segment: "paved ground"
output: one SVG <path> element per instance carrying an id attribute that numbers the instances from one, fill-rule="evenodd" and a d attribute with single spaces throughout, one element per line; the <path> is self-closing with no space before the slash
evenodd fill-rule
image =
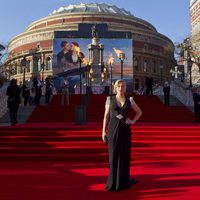
<path id="1" fill-rule="evenodd" d="M 24 104 L 22 103 L 19 108 L 18 113 L 18 124 L 22 124 L 26 122 L 27 121 L 29 117 L 32 113 L 35 108 L 35 106 L 30 106 L 28 105 L 26 106 L 22 105 Z M 1 118 L 0 119 L 0 126 L 8 126 L 10 125 L 9 112 L 8 112 Z M 42 97 L 41 100 L 41 105 L 45 105 L 44 101 L 44 97 Z"/>

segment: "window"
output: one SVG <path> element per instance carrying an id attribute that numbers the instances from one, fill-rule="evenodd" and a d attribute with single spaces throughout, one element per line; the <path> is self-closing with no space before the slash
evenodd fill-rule
<path id="1" fill-rule="evenodd" d="M 153 73 L 156 73 L 156 61 L 153 61 Z"/>
<path id="2" fill-rule="evenodd" d="M 52 62 L 50 57 L 48 57 L 46 61 L 46 70 L 51 70 L 52 68 Z"/>

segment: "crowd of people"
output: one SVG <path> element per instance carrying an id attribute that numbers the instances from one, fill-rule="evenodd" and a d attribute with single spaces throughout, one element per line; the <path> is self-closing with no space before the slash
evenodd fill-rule
<path id="1" fill-rule="evenodd" d="M 39 106 L 41 103 L 41 97 L 43 92 L 41 91 L 45 91 L 45 103 L 47 106 L 50 102 L 50 100 L 52 95 L 57 93 L 51 76 L 47 77 L 46 78 L 44 83 L 40 78 L 40 74 L 39 74 L 30 81 L 25 81 L 22 85 L 22 83 L 17 84 L 17 80 L 13 78 L 10 82 L 10 84 L 7 89 L 7 94 L 8 98 L 7 102 L 7 106 L 10 112 L 10 119 L 11 125 L 15 125 L 17 122 L 17 115 L 18 109 L 20 104 L 23 103 L 24 106 L 31 105 Z M 60 84 L 62 94 L 61 103 L 64 106 L 69 105 L 69 83 L 67 79 L 67 76 L 64 76 Z"/>
<path id="2" fill-rule="evenodd" d="M 40 75 L 38 74 L 37 76 L 32 79 L 32 81 L 25 81 L 22 85 L 22 83 L 17 84 L 17 80 L 13 78 L 10 82 L 10 84 L 7 89 L 6 95 L 8 96 L 7 105 L 8 108 L 10 113 L 10 119 L 11 125 L 16 125 L 17 121 L 17 115 L 20 103 L 23 103 L 24 106 L 31 105 L 39 106 L 40 104 L 42 93 L 42 88 L 45 87 L 45 104 L 49 104 L 53 89 L 54 86 L 51 77 L 47 77 L 44 83 L 40 80 Z"/>

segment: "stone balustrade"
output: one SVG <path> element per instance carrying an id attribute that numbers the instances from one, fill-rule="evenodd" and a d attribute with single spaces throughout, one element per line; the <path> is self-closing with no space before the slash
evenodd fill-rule
<path id="1" fill-rule="evenodd" d="M 190 87 L 187 85 L 186 85 L 180 81 L 173 81 L 170 86 L 171 88 L 171 95 L 173 95 L 186 106 L 189 107 L 193 107 L 194 105 L 193 98 L 193 94 Z"/>
<path id="2" fill-rule="evenodd" d="M 7 106 L 7 98 L 6 91 L 9 84 L 7 81 L 5 84 L 4 82 L 4 84 L 0 89 L 0 118 L 6 113 L 8 109 Z"/>

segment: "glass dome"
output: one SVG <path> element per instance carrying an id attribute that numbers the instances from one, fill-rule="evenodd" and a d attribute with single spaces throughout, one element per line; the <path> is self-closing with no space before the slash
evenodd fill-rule
<path id="1" fill-rule="evenodd" d="M 105 13 L 121 15 L 125 16 L 129 16 L 133 17 L 133 15 L 128 11 L 122 8 L 118 8 L 118 7 L 114 5 L 109 5 L 104 3 L 100 4 L 98 3 L 94 3 L 86 4 L 82 3 L 78 5 L 69 5 L 65 7 L 61 7 L 57 10 L 55 10 L 49 15 L 54 15 L 66 13 L 77 13 L 81 12 L 88 13 L 86 12 L 101 13 Z"/>

